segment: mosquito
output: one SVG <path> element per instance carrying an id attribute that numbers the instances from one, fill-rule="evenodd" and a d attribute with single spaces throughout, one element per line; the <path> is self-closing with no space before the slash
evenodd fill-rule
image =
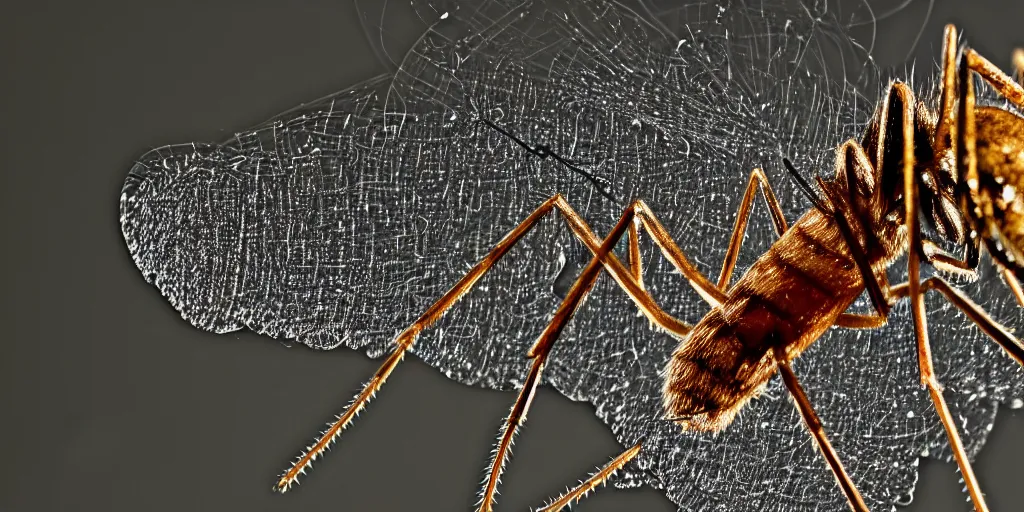
<path id="1" fill-rule="evenodd" d="M 494 246 L 488 254 L 395 339 L 393 351 L 351 403 L 278 479 L 273 489 L 286 492 L 368 404 L 424 330 L 435 322 L 544 217 L 556 210 L 592 255 L 550 321 L 526 355 L 530 362 L 528 374 L 501 430 L 481 493 L 480 512 L 493 510 L 498 484 L 518 428 L 523 425 L 552 347 L 603 271 L 609 274 L 653 324 L 681 340 L 664 371 L 663 402 L 665 417 L 685 430 L 716 432 L 728 427 L 741 409 L 778 372 L 853 511 L 869 510 L 835 450 L 790 364 L 829 328 L 873 329 L 886 324 L 891 307 L 904 298 L 911 302 L 917 341 L 921 383 L 929 391 L 977 511 L 988 510 L 934 371 L 922 297 L 928 290 L 938 291 L 1018 362 L 1024 366 L 1024 344 L 942 277 L 919 278 L 922 261 L 941 271 L 973 276 L 979 264 L 982 240 L 1018 301 L 1024 304 L 1020 284 L 1024 268 L 1021 256 L 1024 224 L 1024 161 L 1024 118 L 1006 108 L 976 106 L 972 80 L 976 73 L 1007 101 L 1024 109 L 1024 88 L 968 47 L 957 53 L 957 31 L 951 24 L 945 28 L 940 103 L 937 109 L 917 100 L 909 85 L 896 81 L 889 86 L 860 140 L 850 139 L 837 149 L 833 179 L 816 178 L 820 192 L 815 192 L 787 159 L 784 163 L 814 205 L 790 227 L 763 170 L 754 168 L 747 184 L 717 282 L 713 282 L 692 264 L 643 199 L 633 200 L 605 239 L 600 239 L 561 195 L 552 196 Z M 638 243 L 641 228 L 712 309 L 696 325 L 689 325 L 661 309 L 645 287 Z M 765 200 L 778 240 L 733 284 L 732 276 L 758 189 Z M 642 451 L 642 440 L 544 509 L 558 510 L 594 489 Z M 922 235 L 921 216 L 934 225 L 940 237 L 965 248 L 962 260 L 950 255 Z M 908 253 L 908 280 L 891 286 L 886 272 L 902 254 Z M 866 290 L 876 311 L 868 314 L 847 312 L 851 305 Z M 624 236 L 629 244 L 625 263 L 612 251 Z"/>

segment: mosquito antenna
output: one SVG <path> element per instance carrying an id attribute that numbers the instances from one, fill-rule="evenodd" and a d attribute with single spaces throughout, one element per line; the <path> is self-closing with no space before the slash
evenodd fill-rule
<path id="1" fill-rule="evenodd" d="M 795 168 L 790 160 L 784 157 L 783 162 L 788 172 L 795 180 L 803 193 L 812 203 L 816 208 L 824 214 L 830 216 L 834 214 L 833 210 L 825 204 L 813 189 L 810 184 Z"/>
<path id="2" fill-rule="evenodd" d="M 868 256 L 858 242 L 848 221 L 844 215 L 836 213 L 833 217 L 849 249 L 852 256 L 862 275 L 863 282 L 871 300 L 877 311 L 884 316 L 888 314 L 890 307 L 876 275 L 874 273 L 868 260 Z M 863 229 L 859 225 L 857 229 Z M 870 236 L 870 232 L 865 234 Z"/>
<path id="3" fill-rule="evenodd" d="M 787 170 L 796 181 L 804 194 L 814 205 L 822 213 L 835 219 L 837 225 L 850 250 L 851 255 L 862 274 L 865 286 L 877 310 L 884 314 L 888 312 L 889 307 L 878 281 L 873 272 L 863 249 L 858 243 L 853 231 L 846 218 L 836 212 L 833 208 L 826 206 L 825 202 L 816 194 L 810 184 L 795 168 L 791 161 L 784 157 L 783 162 Z M 831 205 L 834 201 L 828 196 L 827 189 L 821 188 L 826 191 L 825 199 Z M 818 179 L 819 187 L 823 184 L 819 175 Z"/>
<path id="4" fill-rule="evenodd" d="M 824 201 L 816 194 L 809 183 L 795 168 L 789 158 L 783 158 L 783 163 L 790 174 L 797 182 L 801 190 L 822 214 L 835 218 L 838 227 L 850 250 L 851 255 L 861 272 L 865 286 L 877 311 L 885 315 L 889 310 L 889 306 L 878 282 L 877 278 L 873 273 L 866 254 L 857 241 L 849 224 L 844 216 L 836 213 L 834 209 L 826 206 Z M 826 192 L 826 199 L 830 204 L 833 202 Z M 819 176 L 819 186 L 821 181 Z"/>
<path id="5" fill-rule="evenodd" d="M 578 167 L 571 161 L 552 151 L 550 146 L 543 144 L 532 147 L 528 144 L 491 121 L 487 119 L 479 119 L 476 123 L 483 123 L 516 143 L 527 151 L 543 160 L 551 157 L 565 167 L 580 175 L 595 185 L 599 193 L 613 202 L 618 203 L 616 199 L 609 191 L 611 187 L 611 182 L 605 178 L 597 176 Z"/>

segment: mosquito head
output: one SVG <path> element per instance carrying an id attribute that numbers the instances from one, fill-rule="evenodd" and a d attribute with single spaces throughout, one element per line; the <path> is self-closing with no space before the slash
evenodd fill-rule
<path id="1" fill-rule="evenodd" d="M 966 229 L 958 204 L 955 156 L 948 136 L 937 136 L 937 116 L 923 103 L 916 100 L 908 85 L 897 81 L 890 85 L 883 100 L 869 123 L 859 144 L 852 140 L 844 144 L 837 156 L 837 173 L 846 169 L 851 189 L 863 198 L 856 201 L 868 223 L 889 232 L 899 229 L 905 222 L 905 175 L 907 171 L 907 155 L 911 156 L 910 169 L 917 183 L 917 210 L 922 221 L 933 228 L 940 237 L 955 243 L 963 243 Z M 864 195 L 870 190 L 870 197 Z"/>
<path id="2" fill-rule="evenodd" d="M 964 218 L 959 207 L 959 198 L 957 193 L 958 183 L 955 167 L 955 157 L 951 148 L 933 158 L 922 162 L 914 171 L 918 178 L 919 201 L 921 216 L 943 238 L 958 245 L 964 243 L 967 231 Z"/>

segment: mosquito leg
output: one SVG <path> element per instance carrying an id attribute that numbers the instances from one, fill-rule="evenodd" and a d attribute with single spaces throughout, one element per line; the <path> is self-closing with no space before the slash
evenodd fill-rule
<path id="1" fill-rule="evenodd" d="M 639 245 L 639 232 L 637 223 L 635 221 L 630 224 L 628 232 L 629 252 L 629 261 L 633 279 L 634 279 L 642 290 L 644 287 L 641 255 Z"/>
<path id="2" fill-rule="evenodd" d="M 877 314 L 868 314 L 844 313 L 838 317 L 834 324 L 835 326 L 849 329 L 864 330 L 877 329 L 887 324 L 887 317 Z"/>
<path id="3" fill-rule="evenodd" d="M 761 169 L 755 168 L 751 173 L 737 216 L 717 285 L 712 283 L 690 262 L 646 203 L 639 201 L 635 203 L 636 215 L 640 218 L 640 222 L 652 237 L 665 257 L 686 277 L 697 292 L 712 306 L 717 306 L 725 300 L 725 291 L 733 271 L 752 208 L 754 195 L 759 187 L 766 202 L 777 234 L 781 236 L 788 228 L 782 210 L 766 176 Z M 632 246 L 633 238 L 631 238 L 631 254 L 636 253 L 639 258 L 639 249 Z M 639 265 L 634 265 L 634 272 L 639 272 Z M 574 226 L 574 232 L 579 231 Z"/>
<path id="4" fill-rule="evenodd" d="M 639 201 L 635 202 L 634 208 L 641 224 L 651 235 L 663 254 L 683 276 L 688 279 L 692 287 L 712 306 L 717 306 L 725 300 L 725 289 L 731 276 L 749 217 L 755 191 L 760 188 L 768 206 L 776 232 L 780 236 L 788 229 L 780 206 L 763 171 L 756 167 L 752 172 L 743 197 L 720 276 L 718 285 L 714 284 L 690 262 L 646 203 Z M 591 248 L 592 253 L 597 243 L 596 238 L 582 222 L 579 216 L 567 203 L 559 206 L 577 237 Z M 639 249 L 632 227 L 630 233 L 630 257 L 635 281 L 642 284 L 640 278 Z M 612 271 L 612 275 L 624 289 L 628 286 Z M 615 255 L 609 255 L 607 259 L 613 259 Z M 606 261 L 609 267 L 616 266 Z"/>
<path id="5" fill-rule="evenodd" d="M 649 208 L 642 200 L 636 200 L 630 208 L 632 218 L 639 218 L 641 224 L 651 235 L 657 245 L 662 249 L 662 253 L 689 282 L 694 289 L 712 306 L 716 306 L 726 299 L 725 293 L 720 290 L 690 262 L 665 229 L 654 217 Z M 617 258 L 613 252 L 605 256 L 603 263 L 613 279 L 631 296 L 644 314 L 657 323 L 659 314 L 646 308 L 657 308 L 656 304 L 647 304 L 646 299 L 650 296 L 633 278 Z M 558 196 L 557 206 L 576 237 L 588 247 L 592 253 L 596 253 L 601 242 L 582 218 L 565 200 Z M 658 226 L 658 231 L 651 231 L 651 222 Z"/>
<path id="6" fill-rule="evenodd" d="M 526 416 L 540 382 L 542 370 L 546 363 L 546 353 L 544 357 L 534 358 L 523 386 L 514 404 L 499 433 L 498 442 L 491 461 L 485 486 L 481 492 L 479 512 L 492 512 L 500 477 L 511 453 L 511 446 L 518 429 L 526 422 Z"/>
<path id="7" fill-rule="evenodd" d="M 995 65 L 972 49 L 967 49 L 963 54 L 969 68 L 973 71 L 977 73 L 995 89 L 998 93 L 1020 108 L 1024 108 L 1024 87 L 1005 74 Z"/>
<path id="8" fill-rule="evenodd" d="M 630 246 L 636 245 L 636 249 L 630 248 L 630 258 L 636 263 L 628 270 L 612 252 L 605 252 L 600 262 L 616 282 L 634 302 L 642 313 L 656 325 L 678 337 L 684 336 L 691 329 L 687 324 L 673 317 L 659 307 L 640 281 L 635 278 L 641 271 L 637 238 L 630 235 Z M 560 212 L 575 236 L 595 255 L 601 252 L 602 242 L 577 212 L 559 195 L 554 198 L 553 206 Z M 627 208 L 623 218 L 628 217 L 631 223 L 627 225 L 626 230 L 634 229 L 638 201 Z M 699 279 L 711 286 L 705 277 L 691 265 L 692 270 Z"/>
<path id="9" fill-rule="evenodd" d="M 946 431 L 954 456 L 961 471 L 962 476 L 977 511 L 982 512 L 987 512 L 988 509 L 969 460 L 963 446 L 962 441 L 954 420 L 943 397 L 941 386 L 935 376 L 932 354 L 928 337 L 927 328 L 919 287 L 913 285 L 914 281 L 910 281 L 911 297 L 915 328 L 917 332 L 920 373 L 921 382 L 928 390 L 940 419 Z"/>
<path id="10" fill-rule="evenodd" d="M 638 443 L 613 459 L 607 464 L 589 476 L 587 480 L 583 481 L 576 487 L 571 489 L 536 512 L 558 512 L 571 505 L 577 503 L 596 488 L 606 483 L 612 476 L 640 453 L 642 443 Z"/>
<path id="11" fill-rule="evenodd" d="M 1009 269 L 1003 268 L 1002 273 L 1005 281 L 1015 296 L 1019 304 L 1024 308 L 1024 290 L 1014 274 Z"/>
<path id="12" fill-rule="evenodd" d="M 904 136 L 903 161 L 904 192 L 908 238 L 908 280 L 906 289 L 909 299 L 918 345 L 919 370 L 922 384 L 927 388 L 942 422 L 965 483 L 977 512 L 987 512 L 988 509 L 969 460 L 963 448 L 962 441 L 941 391 L 941 387 L 935 376 L 932 354 L 928 337 L 927 325 L 920 274 L 920 256 L 923 251 L 921 229 L 918 214 L 918 182 L 922 177 L 914 171 L 914 150 L 912 142 L 913 128 L 905 111 L 902 127 Z M 958 166 L 963 164 L 963 155 L 969 155 L 969 159 L 974 160 L 974 95 L 967 71 L 970 61 L 969 55 L 960 70 L 960 101 L 957 137 Z M 905 110 L 912 107 L 905 105 Z"/>
<path id="13" fill-rule="evenodd" d="M 723 291 L 727 290 L 736 262 L 741 244 L 744 237 L 756 190 L 760 188 L 767 204 L 777 236 L 781 237 L 788 227 L 781 209 L 768 180 L 762 169 L 754 168 L 751 174 L 737 214 L 736 222 L 732 233 L 717 285 L 719 289 Z"/>
<path id="14" fill-rule="evenodd" d="M 939 148 L 951 148 L 956 138 L 955 132 L 956 126 L 955 114 L 956 86 L 957 31 L 954 25 L 948 24 L 945 28 L 943 37 L 941 102 L 935 139 Z"/>
<path id="15" fill-rule="evenodd" d="M 915 330 L 917 331 L 920 373 L 922 383 L 928 390 L 946 432 L 965 483 L 978 512 L 983 512 L 988 510 L 953 418 L 943 397 L 941 385 L 936 378 L 925 316 L 914 309 Z M 959 290 L 940 277 L 931 277 L 920 284 L 917 297 L 922 298 L 923 293 L 933 289 L 940 292 L 1020 364 L 1024 366 L 1024 343 L 1014 338 L 1008 330 L 993 319 Z M 911 282 L 891 287 L 890 292 L 896 297 L 914 297 Z"/>
<path id="16" fill-rule="evenodd" d="M 957 258 L 945 252 L 932 242 L 928 240 L 922 240 L 922 248 L 927 262 L 938 270 L 973 280 L 978 278 L 977 268 L 980 262 L 980 237 L 969 237 L 965 245 L 965 250 L 963 258 Z"/>
<path id="17" fill-rule="evenodd" d="M 525 421 L 527 413 L 541 379 L 542 372 L 554 343 L 583 300 L 593 287 L 603 267 L 602 263 L 633 222 L 635 210 L 635 204 L 628 207 L 611 232 L 598 249 L 591 260 L 577 278 L 548 325 L 527 353 L 527 357 L 533 360 L 530 370 L 520 392 L 502 428 L 481 496 L 479 512 L 491 512 L 500 477 L 511 450 L 511 445 L 516 433 Z"/>
<path id="18" fill-rule="evenodd" d="M 713 286 L 686 258 L 682 251 L 647 205 L 640 200 L 638 214 L 643 224 L 659 246 L 667 259 L 685 276 L 690 280 L 691 285 L 712 307 L 717 306 L 725 300 L 725 290 L 734 267 L 752 205 L 755 187 L 760 188 L 769 208 L 777 234 L 781 236 L 788 228 L 781 209 L 768 180 L 761 169 L 755 168 L 752 173 L 739 210 L 727 253 L 717 286 Z M 835 326 L 856 329 L 870 329 L 877 328 L 885 324 L 885 319 L 881 316 L 844 313 L 837 319 Z"/>
<path id="19" fill-rule="evenodd" d="M 752 205 L 754 193 L 759 185 L 769 207 L 777 233 L 781 235 L 787 228 L 781 209 L 766 177 L 761 169 L 754 169 L 742 200 L 718 285 L 714 284 L 690 262 L 652 211 L 643 201 L 637 201 L 634 207 L 642 225 L 652 236 L 664 255 L 684 277 L 688 279 L 692 287 L 712 306 L 717 306 L 725 300 L 725 288 L 734 267 Z M 592 253 L 597 243 L 596 238 L 582 222 L 579 216 L 567 203 L 559 206 L 577 237 L 591 248 Z M 639 248 L 631 227 L 630 238 L 630 252 L 635 281 L 642 282 L 637 277 L 641 271 L 639 263 Z M 628 287 L 613 271 L 612 275 L 624 289 Z M 608 259 L 613 259 L 615 255 L 610 255 Z"/>
<path id="20" fill-rule="evenodd" d="M 328 427 L 316 441 L 304 451 L 275 484 L 274 489 L 280 492 L 287 491 L 366 406 L 415 342 L 418 334 L 435 322 L 456 302 L 528 232 L 546 215 L 553 210 L 558 210 L 566 220 L 575 235 L 595 254 L 600 252 L 600 241 L 587 224 L 559 194 L 547 200 L 499 242 L 487 255 L 411 325 L 396 337 L 394 349 L 371 379 L 356 396 L 350 404 Z M 639 267 L 635 266 L 632 275 L 611 251 L 605 251 L 599 261 L 651 321 L 663 329 L 677 336 L 684 336 L 691 329 L 688 325 L 663 311 L 644 288 L 633 278 Z M 631 207 L 625 216 L 632 220 L 636 207 Z M 697 272 L 695 279 L 707 280 Z"/>
<path id="21" fill-rule="evenodd" d="M 1015 71 L 1015 77 L 1018 84 L 1024 85 L 1024 48 L 1018 48 L 1014 50 L 1012 57 L 1013 66 Z"/>
<path id="22" fill-rule="evenodd" d="M 956 147 L 954 158 L 957 168 L 957 179 L 961 184 L 977 179 L 977 164 L 975 156 L 976 127 L 974 123 L 975 101 L 969 70 L 965 59 L 961 64 L 958 77 L 954 80 L 955 62 L 951 61 L 951 46 L 956 43 L 955 30 L 950 24 L 947 28 L 946 52 L 943 73 L 943 108 L 939 130 L 936 136 L 937 145 L 941 147 Z M 935 244 L 928 240 L 921 240 L 921 249 L 929 264 L 942 271 L 971 279 L 977 279 L 977 268 L 980 262 L 980 237 L 967 237 L 962 258 L 954 257 L 943 251 Z M 954 104 L 953 97 L 964 98 L 955 117 L 951 111 Z M 944 125 L 948 117 L 955 119 L 948 127 Z"/>
<path id="23" fill-rule="evenodd" d="M 1009 356 L 1024 367 L 1024 341 L 1018 339 L 1004 326 L 995 320 L 960 290 L 941 277 L 934 276 L 922 281 L 920 288 L 921 295 L 930 290 L 937 291 L 944 295 L 948 301 L 959 309 L 988 336 L 1005 350 Z M 894 297 L 911 297 L 910 282 L 898 285 L 894 286 L 890 289 Z"/>
<path id="24" fill-rule="evenodd" d="M 786 359 L 776 352 L 776 359 L 785 384 L 794 400 L 801 415 L 808 429 L 812 435 L 844 493 L 852 510 L 856 512 L 870 512 L 855 485 L 842 464 L 837 454 L 827 438 L 822 424 Z"/>

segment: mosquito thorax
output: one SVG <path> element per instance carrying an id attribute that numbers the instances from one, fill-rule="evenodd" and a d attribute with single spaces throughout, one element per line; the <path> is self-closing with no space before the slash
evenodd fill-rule
<path id="1" fill-rule="evenodd" d="M 969 213 L 975 229 L 984 234 L 988 250 L 1005 266 L 1012 269 L 1019 276 L 1024 275 L 1024 118 L 1008 110 L 992 107 L 979 107 L 976 112 L 977 126 L 977 177 L 968 181 L 972 209 Z"/>

